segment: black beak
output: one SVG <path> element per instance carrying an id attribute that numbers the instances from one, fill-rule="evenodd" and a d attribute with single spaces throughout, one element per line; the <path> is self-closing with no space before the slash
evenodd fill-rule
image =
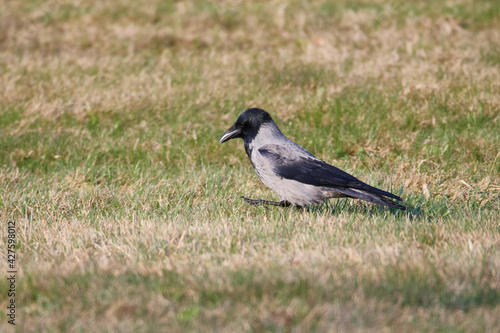
<path id="1" fill-rule="evenodd" d="M 236 128 L 236 125 L 234 125 L 226 131 L 222 136 L 219 141 L 221 144 L 229 140 L 237 137 L 241 134 L 241 130 L 238 128 Z"/>

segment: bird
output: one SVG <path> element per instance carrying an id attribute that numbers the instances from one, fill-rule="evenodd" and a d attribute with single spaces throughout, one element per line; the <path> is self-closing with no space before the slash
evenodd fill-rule
<path id="1" fill-rule="evenodd" d="M 317 158 L 308 151 L 285 136 L 278 127 L 268 112 L 258 108 L 250 108 L 243 112 L 232 126 L 220 137 L 219 144 L 237 138 L 243 139 L 244 147 L 254 169 L 262 182 L 280 196 L 281 202 L 241 197 L 249 205 L 295 206 L 301 208 L 320 204 L 331 198 L 355 198 L 383 206 L 405 210 L 405 206 L 392 200 L 403 201 L 400 197 L 393 194 L 366 184 L 348 173 Z"/>

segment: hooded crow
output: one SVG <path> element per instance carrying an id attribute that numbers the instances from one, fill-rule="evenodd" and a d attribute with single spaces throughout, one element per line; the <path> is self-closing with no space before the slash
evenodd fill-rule
<path id="1" fill-rule="evenodd" d="M 276 202 L 259 199 L 255 200 L 242 197 L 248 204 L 255 205 L 297 206 L 301 207 L 319 204 L 330 198 L 349 197 L 363 200 L 380 205 L 404 210 L 406 207 L 390 199 L 401 201 L 401 198 L 393 194 L 368 185 L 349 174 L 317 158 L 303 148 L 284 136 L 269 114 L 264 109 L 252 108 L 245 111 L 239 116 L 234 125 L 225 132 L 220 139 L 220 144 L 234 138 L 242 138 L 246 152 L 256 172 L 264 184 L 279 194 L 281 198 L 281 202 Z"/>

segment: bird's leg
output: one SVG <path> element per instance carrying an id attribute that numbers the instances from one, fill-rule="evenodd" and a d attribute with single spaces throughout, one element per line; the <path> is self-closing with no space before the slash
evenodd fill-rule
<path id="1" fill-rule="evenodd" d="M 271 201 L 260 199 L 252 199 L 244 197 L 241 197 L 246 203 L 253 206 L 266 205 L 270 205 L 283 207 L 287 207 L 292 205 L 290 202 L 286 201 L 283 200 L 279 202 Z"/>

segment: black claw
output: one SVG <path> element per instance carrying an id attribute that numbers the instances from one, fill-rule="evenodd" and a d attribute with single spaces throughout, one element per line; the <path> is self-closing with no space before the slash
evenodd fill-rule
<path id="1" fill-rule="evenodd" d="M 248 204 L 254 206 L 264 205 L 263 206 L 269 205 L 285 207 L 291 206 L 291 203 L 288 202 L 283 200 L 284 201 L 277 202 L 273 201 L 269 201 L 261 199 L 253 199 L 247 198 L 242 196 L 241 198 Z"/>

